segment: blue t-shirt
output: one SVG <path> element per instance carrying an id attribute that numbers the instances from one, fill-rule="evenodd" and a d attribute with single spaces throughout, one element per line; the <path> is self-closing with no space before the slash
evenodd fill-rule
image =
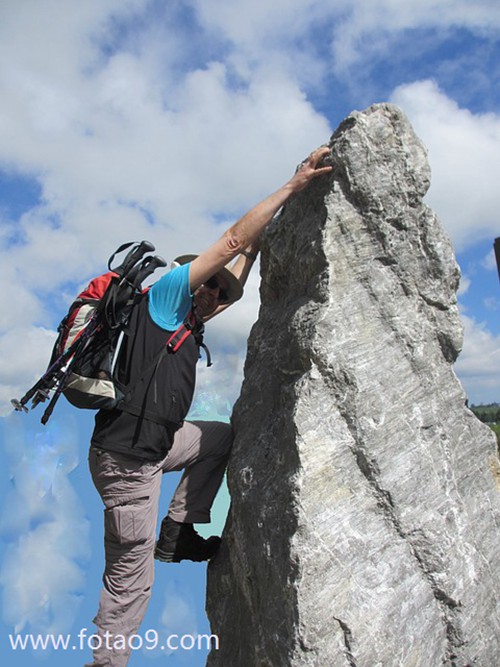
<path id="1" fill-rule="evenodd" d="M 192 295 L 190 290 L 189 277 L 189 271 L 190 263 L 177 267 L 166 274 L 152 286 L 149 292 L 149 313 L 153 321 L 162 328 L 169 331 L 175 331 L 182 325 L 192 306 Z"/>

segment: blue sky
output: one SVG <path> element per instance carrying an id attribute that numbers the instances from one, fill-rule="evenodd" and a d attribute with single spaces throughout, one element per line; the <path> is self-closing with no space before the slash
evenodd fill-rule
<path id="1" fill-rule="evenodd" d="M 10 665 L 82 665 L 90 656 L 75 650 L 33 655 L 9 649 L 8 635 L 16 627 L 22 632 L 76 632 L 91 627 L 99 593 L 102 562 L 101 506 L 87 474 L 86 457 L 93 416 L 75 411 L 61 401 L 48 428 L 39 425 L 40 410 L 27 416 L 9 413 L 9 398 L 21 395 L 45 367 L 57 325 L 73 296 L 92 276 L 102 271 L 108 256 L 123 241 L 148 238 L 167 259 L 186 252 L 198 252 L 215 240 L 238 215 L 286 181 L 306 154 L 325 141 L 348 113 L 377 102 L 391 101 L 402 107 L 428 150 L 433 182 L 426 198 L 452 240 L 462 272 L 459 301 L 464 327 L 464 346 L 455 369 L 472 403 L 500 401 L 500 285 L 492 251 L 493 239 L 500 234 L 499 156 L 500 152 L 500 9 L 497 0 L 304 0 L 88 0 L 84 3 L 59 0 L 24 0 L 0 5 L 0 273 L 4 287 L 0 323 L 0 384 L 2 459 L 0 536 L 2 603 L 0 646 Z M 246 337 L 258 311 L 258 270 L 253 272 L 244 301 L 209 325 L 208 342 L 217 362 L 212 370 L 201 368 L 194 415 L 227 419 L 241 382 Z M 161 632 L 208 632 L 204 608 L 205 565 L 158 566 L 154 596 L 143 627 Z M 204 665 L 205 651 L 177 651 L 168 656 L 137 650 L 129 664 Z M 228 500 L 224 491 L 215 512 L 214 532 L 221 531 Z M 161 507 L 166 508 L 176 477 L 166 478 Z"/>

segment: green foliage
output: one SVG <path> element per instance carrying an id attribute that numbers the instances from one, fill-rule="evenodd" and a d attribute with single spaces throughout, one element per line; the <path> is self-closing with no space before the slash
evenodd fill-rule
<path id="1" fill-rule="evenodd" d="M 492 403 L 492 404 L 475 406 L 475 405 L 470 406 L 470 408 L 475 415 L 483 422 L 489 425 L 495 433 L 500 447 L 500 404 L 496 403 Z"/>
<path id="2" fill-rule="evenodd" d="M 489 424 L 500 424 L 500 404 L 496 403 L 485 405 L 481 405 L 477 406 L 473 405 L 470 408 L 475 415 L 482 421 Z"/>

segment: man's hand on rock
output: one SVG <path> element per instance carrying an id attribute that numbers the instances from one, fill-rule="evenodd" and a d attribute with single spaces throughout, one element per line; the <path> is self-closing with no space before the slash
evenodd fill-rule
<path id="1" fill-rule="evenodd" d="M 330 154 L 330 148 L 326 147 L 320 147 L 312 152 L 299 166 L 295 174 L 289 182 L 295 192 L 298 192 L 308 185 L 310 181 L 318 176 L 331 172 L 333 168 L 331 165 L 319 167 L 318 165 L 322 162 L 322 160 Z"/>

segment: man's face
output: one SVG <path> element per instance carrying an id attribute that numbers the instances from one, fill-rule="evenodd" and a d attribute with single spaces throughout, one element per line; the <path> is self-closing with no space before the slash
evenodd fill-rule
<path id="1" fill-rule="evenodd" d="M 218 274 L 217 274 L 200 286 L 194 293 L 194 300 L 198 314 L 202 317 L 206 317 L 214 312 L 221 303 L 224 303 L 224 298 L 227 293 L 228 286 L 225 280 Z"/>

